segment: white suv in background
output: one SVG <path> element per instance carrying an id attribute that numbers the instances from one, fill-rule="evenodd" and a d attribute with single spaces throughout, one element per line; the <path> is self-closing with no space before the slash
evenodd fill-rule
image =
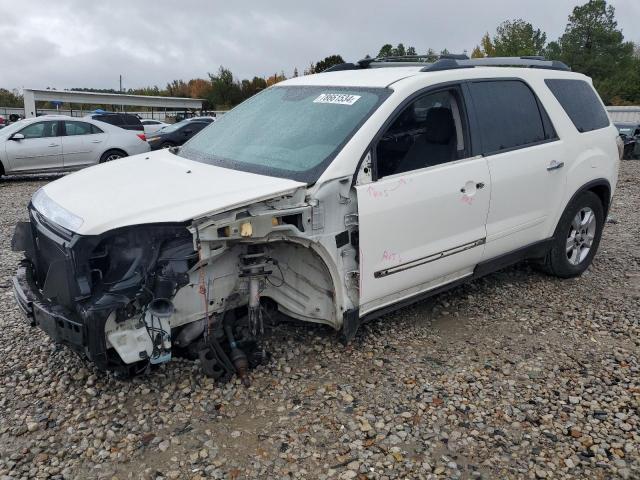
<path id="1" fill-rule="evenodd" d="M 5 175 L 76 170 L 87 166 L 149 151 L 150 147 L 147 143 L 144 134 L 124 129 L 96 120 L 59 115 L 45 115 L 38 117 L 25 119 L 12 124 L 0 131 L 0 176 Z"/>
<path id="2" fill-rule="evenodd" d="M 228 113 L 183 146 L 91 168 L 50 183 L 36 193 L 29 208 L 30 222 L 17 225 L 13 246 L 27 255 L 13 282 L 17 300 L 28 316 L 54 339 L 84 353 L 101 368 L 129 374 L 169 360 L 174 346 L 201 360 L 204 372 L 217 378 L 245 372 L 256 360 L 255 346 L 268 313 L 329 325 L 351 339 L 362 321 L 524 259 L 537 259 L 549 273 L 562 277 L 580 276 L 596 253 L 616 183 L 621 151 L 620 139 L 588 77 L 572 72 L 563 64 L 537 58 L 473 59 L 450 55 L 432 63 L 370 60 L 340 65 L 324 73 L 289 79 L 261 92 Z"/>

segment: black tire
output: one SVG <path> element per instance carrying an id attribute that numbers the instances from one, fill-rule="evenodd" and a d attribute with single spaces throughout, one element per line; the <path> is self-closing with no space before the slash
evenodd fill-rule
<path id="1" fill-rule="evenodd" d="M 103 163 L 121 158 L 125 157 L 128 155 L 123 151 L 115 149 L 114 149 L 106 151 L 100 158 L 100 163 Z"/>
<path id="2" fill-rule="evenodd" d="M 600 199 L 594 192 L 586 191 L 579 194 L 566 208 L 559 222 L 554 235 L 553 245 L 541 266 L 544 271 L 552 275 L 562 278 L 569 278 L 581 275 L 590 265 L 598 249 L 604 225 L 604 209 Z M 595 225 L 592 236 L 587 231 L 591 228 L 585 224 L 580 224 L 579 234 L 576 228 L 579 213 L 584 222 L 588 222 L 587 217 L 591 211 Z M 582 239 L 590 244 L 589 250 L 585 251 L 586 242 L 581 246 Z M 573 232 L 577 233 L 572 236 Z"/>

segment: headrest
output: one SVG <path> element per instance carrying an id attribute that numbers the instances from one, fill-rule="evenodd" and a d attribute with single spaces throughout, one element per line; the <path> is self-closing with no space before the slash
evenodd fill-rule
<path id="1" fill-rule="evenodd" d="M 455 134 L 455 126 L 452 114 L 450 109 L 442 107 L 434 107 L 428 110 L 425 121 L 426 132 L 425 136 L 427 141 L 430 143 L 445 144 L 449 143 L 451 139 Z"/>

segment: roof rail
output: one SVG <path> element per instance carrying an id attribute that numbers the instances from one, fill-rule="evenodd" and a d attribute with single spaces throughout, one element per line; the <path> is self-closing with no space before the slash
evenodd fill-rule
<path id="1" fill-rule="evenodd" d="M 440 71 L 461 68 L 468 68 L 494 66 L 506 67 L 513 66 L 569 71 L 571 70 L 567 65 L 562 62 L 554 60 L 548 60 L 540 56 L 525 56 L 521 57 L 491 57 L 468 59 L 450 59 L 452 58 L 441 59 L 425 67 L 420 71 L 427 72 Z"/>
<path id="2" fill-rule="evenodd" d="M 335 65 L 323 71 L 330 72 L 346 70 L 407 66 L 423 66 L 421 72 L 429 72 L 465 68 L 470 68 L 488 66 L 499 66 L 503 67 L 514 66 L 568 71 L 572 70 L 562 62 L 554 60 L 548 60 L 542 56 L 500 57 L 470 58 L 464 54 L 445 54 L 443 55 L 413 55 L 372 58 L 366 58 L 354 63 L 346 63 Z"/>
<path id="3" fill-rule="evenodd" d="M 360 60 L 355 63 L 344 63 L 332 66 L 322 72 L 328 72 L 373 68 L 396 67 L 403 66 L 423 66 L 427 64 L 431 64 L 441 59 L 469 60 L 468 56 L 464 54 L 445 54 L 441 55 L 435 54 L 426 54 L 424 55 L 414 55 L 394 56 L 371 58 L 365 58 Z"/>

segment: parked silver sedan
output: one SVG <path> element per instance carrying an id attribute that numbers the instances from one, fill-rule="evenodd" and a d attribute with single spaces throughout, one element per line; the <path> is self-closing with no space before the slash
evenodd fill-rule
<path id="1" fill-rule="evenodd" d="M 47 115 L 39 117 L 24 119 L 0 130 L 0 175 L 5 175 L 75 170 L 91 165 L 149 151 L 150 148 L 143 133 L 123 129 L 103 122 L 60 115 Z"/>

